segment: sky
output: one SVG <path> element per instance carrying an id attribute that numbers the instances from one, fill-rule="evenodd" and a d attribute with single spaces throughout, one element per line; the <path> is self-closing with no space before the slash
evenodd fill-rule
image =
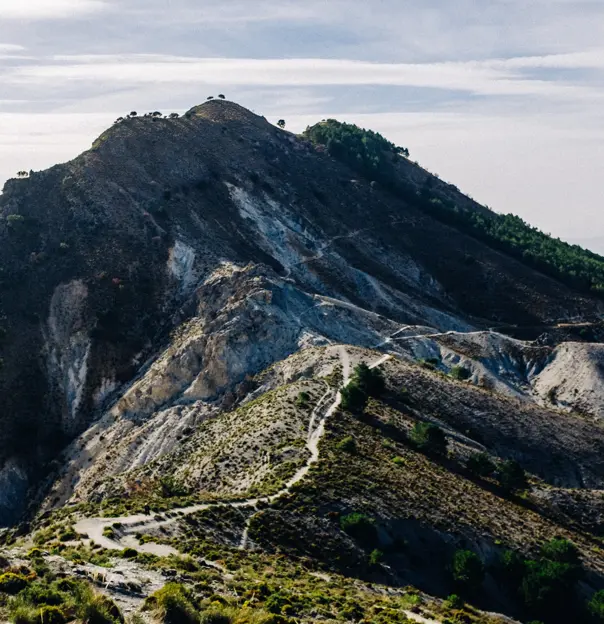
<path id="1" fill-rule="evenodd" d="M 412 159 L 498 212 L 515 213 L 548 233 L 604 252 L 604 186 L 601 182 L 604 165 L 604 4 L 603 0 L 246 0 L 0 0 L 0 184 L 20 170 L 38 170 L 69 159 L 86 149 L 115 118 L 131 111 L 183 112 L 219 92 L 273 121 L 284 118 L 290 131 L 299 131 L 320 119 L 332 117 L 379 131 L 392 141 L 409 149 Z"/>

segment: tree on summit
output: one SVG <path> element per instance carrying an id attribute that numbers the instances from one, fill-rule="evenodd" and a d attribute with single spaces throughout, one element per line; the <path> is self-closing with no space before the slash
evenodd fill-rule
<path id="1" fill-rule="evenodd" d="M 225 99 L 225 95 L 224 94 L 220 94 L 218 95 L 219 99 L 225 100 L 223 99 Z"/>
<path id="2" fill-rule="evenodd" d="M 285 128 L 286 124 L 285 120 L 281 119 L 277 122 L 277 126 L 283 129 Z"/>

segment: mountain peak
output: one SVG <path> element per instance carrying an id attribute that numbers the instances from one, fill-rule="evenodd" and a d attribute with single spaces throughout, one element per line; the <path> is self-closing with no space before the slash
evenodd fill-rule
<path id="1" fill-rule="evenodd" d="M 248 109 L 232 101 L 219 99 L 212 99 L 193 107 L 185 113 L 185 117 L 195 117 L 204 118 L 219 123 L 233 121 L 260 124 L 268 124 L 265 118 L 254 113 Z"/>

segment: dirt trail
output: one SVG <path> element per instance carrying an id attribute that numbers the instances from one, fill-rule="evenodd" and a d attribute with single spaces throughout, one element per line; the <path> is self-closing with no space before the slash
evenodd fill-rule
<path id="1" fill-rule="evenodd" d="M 407 610 L 408 611 L 404 611 L 406 617 L 415 622 L 422 624 L 440 624 L 440 620 L 429 619 L 421 615 L 415 613 L 411 611 Z"/>
<path id="2" fill-rule="evenodd" d="M 205 503 L 173 510 L 174 516 L 169 518 L 143 514 L 113 518 L 85 518 L 75 524 L 76 532 L 87 535 L 89 539 L 107 549 L 122 549 L 127 546 L 136 547 L 137 550 L 163 556 L 179 552 L 170 546 L 153 543 L 139 544 L 133 534 L 147 532 L 176 522 L 185 516 L 225 504 L 237 509 L 257 507 L 258 503 L 270 503 L 289 493 L 292 487 L 306 477 L 311 467 L 319 458 L 319 444 L 325 432 L 326 421 L 338 408 L 341 402 L 341 389 L 349 383 L 351 368 L 349 356 L 343 344 L 335 347 L 339 355 L 343 372 L 343 382 L 334 399 L 325 411 L 316 428 L 314 422 L 325 405 L 326 398 L 333 392 L 329 389 L 319 400 L 312 414 L 306 446 L 310 453 L 308 460 L 285 484 L 281 490 L 269 496 L 232 502 L 228 501 L 222 502 Z M 239 546 L 243 548 L 247 547 L 249 523 L 249 517 Z M 393 356 L 385 355 L 370 365 L 370 368 L 378 367 Z M 114 535 L 105 535 L 104 531 L 111 527 Z"/>

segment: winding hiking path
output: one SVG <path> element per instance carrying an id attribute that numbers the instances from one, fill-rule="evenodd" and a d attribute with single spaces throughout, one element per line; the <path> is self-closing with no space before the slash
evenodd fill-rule
<path id="1" fill-rule="evenodd" d="M 216 507 L 227 505 L 235 509 L 256 508 L 259 503 L 270 503 L 289 493 L 292 487 L 306 477 L 311 467 L 319 458 L 319 444 L 324 435 L 326 421 L 338 408 L 342 400 L 341 391 L 349 382 L 351 370 L 350 359 L 345 346 L 339 345 L 330 348 L 337 350 L 342 365 L 343 381 L 333 400 L 327 405 L 327 398 L 334 393 L 330 388 L 321 396 L 311 415 L 306 447 L 310 453 L 308 460 L 284 485 L 282 489 L 272 495 L 238 501 L 230 501 L 205 503 L 172 510 L 173 517 L 167 518 L 144 514 L 111 518 L 85 518 L 77 522 L 74 527 L 77 533 L 87 535 L 89 539 L 107 549 L 122 549 L 126 547 L 133 547 L 140 551 L 163 556 L 179 552 L 171 546 L 153 543 L 139 544 L 134 534 L 147 532 L 176 522 L 185 516 Z M 249 518 L 248 518 L 239 548 L 246 548 L 248 539 Z M 393 356 L 384 355 L 370 365 L 370 368 L 376 368 Z M 114 536 L 104 535 L 104 530 L 113 527 Z M 322 412 L 322 416 L 315 427 L 315 422 Z"/>

